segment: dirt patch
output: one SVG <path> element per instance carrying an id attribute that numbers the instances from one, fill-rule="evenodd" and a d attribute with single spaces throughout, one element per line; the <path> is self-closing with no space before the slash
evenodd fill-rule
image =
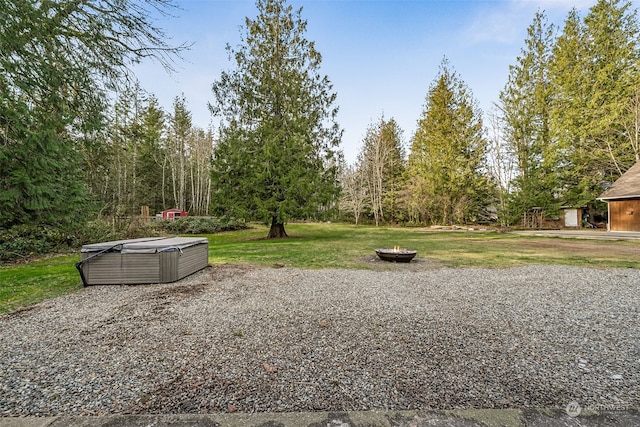
<path id="1" fill-rule="evenodd" d="M 204 283 L 200 283 L 196 284 L 178 284 L 161 288 L 149 296 L 150 299 L 170 299 L 179 301 L 191 297 L 196 296 L 204 292 L 207 285 Z"/>
<path id="2" fill-rule="evenodd" d="M 564 239 L 558 238 L 547 239 L 542 238 L 526 239 L 518 240 L 515 244 L 518 248 L 525 249 L 547 250 L 568 252 L 579 255 L 587 255 L 592 256 L 598 253 L 603 253 L 609 256 L 615 255 L 624 256 L 636 255 L 640 253 L 640 247 L 634 244 L 618 242 L 606 242 L 595 240 Z"/>
<path id="3" fill-rule="evenodd" d="M 245 264 L 217 264 L 209 267 L 204 271 L 208 273 L 208 276 L 212 282 L 221 282 L 229 278 L 234 277 L 243 276 L 250 271 L 254 270 L 256 267 L 251 265 Z"/>
<path id="4" fill-rule="evenodd" d="M 45 306 L 42 304 L 36 305 L 25 307 L 20 307 L 11 312 L 1 315 L 8 319 L 12 319 L 28 317 L 30 315 L 35 312 L 41 311 Z"/>

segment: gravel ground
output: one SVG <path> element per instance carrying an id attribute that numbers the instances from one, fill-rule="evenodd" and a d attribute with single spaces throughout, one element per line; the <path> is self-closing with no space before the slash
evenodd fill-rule
<path id="1" fill-rule="evenodd" d="M 617 410 L 640 407 L 640 269 L 592 269 L 561 266 L 534 266 L 506 269 L 412 269 L 398 266 L 394 271 L 318 270 L 224 266 L 207 269 L 175 284 L 134 286 L 96 286 L 0 317 L 0 416 L 79 415 L 392 409 L 563 408 L 573 400 L 585 408 Z"/>

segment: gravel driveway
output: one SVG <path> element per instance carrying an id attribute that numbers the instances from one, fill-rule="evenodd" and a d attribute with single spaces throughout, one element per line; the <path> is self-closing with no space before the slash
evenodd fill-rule
<path id="1" fill-rule="evenodd" d="M 640 407 L 640 269 L 591 269 L 560 266 L 534 266 L 506 269 L 436 269 L 415 271 L 400 267 L 393 271 L 311 270 L 224 266 L 207 269 L 175 284 L 134 286 L 96 286 L 0 317 L 0 416 L 76 415 L 394 409 L 445 409 L 550 407 L 563 408 L 572 400 L 587 408 L 616 410 Z"/>

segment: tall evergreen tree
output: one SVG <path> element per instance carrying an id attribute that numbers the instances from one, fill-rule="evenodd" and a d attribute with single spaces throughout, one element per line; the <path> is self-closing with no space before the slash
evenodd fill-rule
<path id="1" fill-rule="evenodd" d="M 640 31 L 636 13 L 630 2 L 618 0 L 599 0 L 590 10 L 582 22 L 575 11 L 571 12 L 567 19 L 562 33 L 557 41 L 551 66 L 554 96 L 552 115 L 552 129 L 562 161 L 562 178 L 566 189 L 565 198 L 571 204 L 582 204 L 592 201 L 602 190 L 602 183 L 613 181 L 636 161 L 636 153 L 628 131 L 633 109 L 632 104 L 639 77 L 638 64 L 640 59 L 639 40 Z"/>
<path id="2" fill-rule="evenodd" d="M 591 154 L 585 143 L 585 120 L 586 106 L 589 102 L 589 77 L 584 68 L 586 49 L 585 34 L 580 17 L 576 9 L 572 9 L 567 16 L 561 33 L 558 37 L 553 49 L 553 55 L 550 62 L 550 77 L 553 94 L 553 101 L 550 114 L 554 148 L 559 157 L 560 177 L 563 187 L 574 193 L 580 186 L 581 177 L 588 172 L 583 168 L 587 163 L 587 159 Z M 581 204 L 589 199 L 588 195 L 578 199 L 564 194 L 565 202 L 571 204 Z"/>
<path id="3" fill-rule="evenodd" d="M 147 102 L 141 115 L 140 144 L 137 158 L 138 184 L 138 204 L 148 206 L 151 212 L 157 213 L 167 208 L 163 203 L 162 196 L 164 190 L 162 186 L 162 161 L 165 155 L 163 146 L 166 138 L 166 124 L 165 113 L 159 105 L 155 97 L 151 96 Z"/>
<path id="4" fill-rule="evenodd" d="M 413 217 L 425 222 L 451 224 L 475 220 L 487 198 L 490 188 L 486 173 L 485 157 L 486 141 L 484 137 L 481 113 L 470 90 L 451 68 L 446 58 L 441 64 L 439 73 L 429 89 L 425 106 L 412 141 L 408 167 L 409 182 L 412 200 Z"/>
<path id="5" fill-rule="evenodd" d="M 143 105 L 146 101 L 146 94 L 137 83 L 125 88 L 120 94 L 115 104 L 112 118 L 111 135 L 110 141 L 112 150 L 111 180 L 113 184 L 112 213 L 119 215 L 131 215 L 140 211 L 137 199 L 138 183 L 138 148 L 141 142 L 142 116 Z"/>
<path id="6" fill-rule="evenodd" d="M 404 207 L 402 205 L 402 199 L 401 194 L 404 187 L 404 174 L 406 166 L 406 153 L 404 144 L 403 131 L 395 120 L 396 119 L 392 118 L 386 121 L 382 129 L 382 139 L 389 148 L 391 154 L 387 166 L 387 173 L 385 189 L 383 200 L 383 206 L 387 216 L 387 221 L 399 222 L 405 219 Z"/>
<path id="7" fill-rule="evenodd" d="M 180 97 L 175 97 L 173 105 L 173 113 L 170 118 L 168 137 L 166 141 L 166 153 L 171 175 L 171 185 L 174 205 L 172 206 L 181 210 L 187 210 L 187 166 L 188 148 L 192 135 L 192 117 L 191 113 L 186 106 L 186 101 L 184 94 Z"/>
<path id="8" fill-rule="evenodd" d="M 520 216 L 533 207 L 541 207 L 547 211 L 555 211 L 558 207 L 554 195 L 557 185 L 556 181 L 557 157 L 552 149 L 550 129 L 550 107 L 552 94 L 549 73 L 549 63 L 553 45 L 553 27 L 547 23 L 547 18 L 543 12 L 537 12 L 532 23 L 528 29 L 524 47 L 515 64 L 511 66 L 507 84 L 501 92 L 499 105 L 503 127 L 503 136 L 510 147 L 518 166 L 514 193 L 510 211 Z"/>
<path id="9" fill-rule="evenodd" d="M 328 78 L 319 73 L 321 57 L 314 44 L 305 38 L 307 23 L 301 16 L 302 8 L 296 11 L 283 0 L 257 0 L 258 15 L 256 19 L 246 19 L 242 43 L 235 49 L 228 46 L 228 50 L 237 65 L 234 70 L 223 72 L 213 86 L 214 101 L 210 106 L 212 113 L 222 118 L 219 140 L 215 149 L 212 174 L 213 186 L 212 204 L 216 212 L 264 221 L 271 226 L 268 237 L 286 237 L 285 222 L 291 219 L 317 215 L 320 208 L 335 201 L 339 190 L 337 178 L 341 132 L 335 120 L 337 109 L 334 105 L 336 95 Z"/>
<path id="10" fill-rule="evenodd" d="M 584 21 L 585 26 L 588 55 L 591 60 L 586 69 L 591 77 L 591 88 L 589 134 L 594 143 L 594 148 L 606 159 L 603 166 L 604 175 L 610 174 L 617 177 L 634 164 L 635 156 L 623 135 L 625 131 L 623 124 L 625 115 L 629 114 L 627 106 L 634 95 L 640 73 L 640 29 L 637 18 L 637 12 L 628 0 L 599 0 L 590 10 Z"/>

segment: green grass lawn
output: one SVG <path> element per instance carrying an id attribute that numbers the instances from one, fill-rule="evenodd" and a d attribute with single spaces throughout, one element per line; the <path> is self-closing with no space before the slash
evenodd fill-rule
<path id="1" fill-rule="evenodd" d="M 357 226 L 342 224 L 289 224 L 286 228 L 290 238 L 278 240 L 266 240 L 267 227 L 257 226 L 251 229 L 205 236 L 210 240 L 209 261 L 213 264 L 229 263 L 268 266 L 279 264 L 293 267 L 317 269 L 324 268 L 375 269 L 396 268 L 394 264 L 375 262 L 375 248 L 391 248 L 397 246 L 418 250 L 415 267 L 426 266 L 501 268 L 529 264 L 558 264 L 588 266 L 597 268 L 612 267 L 640 268 L 640 242 L 601 241 L 520 236 L 487 231 L 434 232 L 419 228 L 404 228 Z M 74 265 L 80 254 L 53 257 L 31 263 L 0 266 L 0 313 L 28 306 L 47 299 L 82 289 L 81 282 Z"/>
<path id="2" fill-rule="evenodd" d="M 264 239 L 268 231 L 265 226 L 239 232 L 225 233 L 207 236 L 210 242 L 209 259 L 211 263 L 247 263 L 267 266 L 275 264 L 306 268 L 380 268 L 366 261 L 375 258 L 375 248 L 392 248 L 396 245 L 418 251 L 417 259 L 427 259 L 449 267 L 478 267 L 501 268 L 529 264 L 554 264 L 583 265 L 597 267 L 625 267 L 640 268 L 640 242 L 598 241 L 521 236 L 512 234 L 503 234 L 492 231 L 439 231 L 428 231 L 422 228 L 378 227 L 357 226 L 341 224 L 288 224 L 287 229 L 289 239 L 275 240 Z"/>
<path id="3" fill-rule="evenodd" d="M 0 266 L 0 313 L 28 306 L 44 300 L 78 290 L 82 288 L 78 272 L 75 268 L 75 262 L 79 261 L 79 256 L 64 255 L 51 257 L 43 260 L 22 264 Z"/>

